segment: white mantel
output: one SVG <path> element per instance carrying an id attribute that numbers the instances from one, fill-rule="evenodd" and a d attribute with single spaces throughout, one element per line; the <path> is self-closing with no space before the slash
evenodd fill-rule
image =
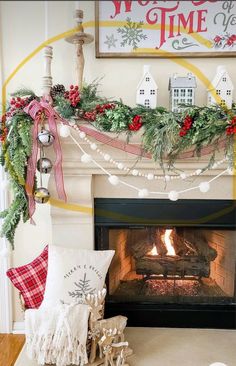
<path id="1" fill-rule="evenodd" d="M 94 232 L 93 215 L 91 211 L 89 213 L 76 210 L 77 205 L 88 208 L 92 210 L 95 197 L 113 198 L 117 197 L 124 198 L 137 198 L 137 193 L 129 188 L 122 185 L 113 186 L 109 183 L 106 175 L 92 163 L 85 164 L 80 161 L 81 151 L 69 137 L 65 139 L 61 139 L 63 152 L 63 165 L 65 188 L 67 193 L 68 205 L 66 209 L 59 208 L 51 206 L 53 242 L 63 246 L 68 245 L 79 246 L 82 248 L 94 248 Z M 106 161 L 96 152 L 92 151 L 87 143 L 79 138 L 78 132 L 72 130 L 72 134 L 80 143 L 86 152 L 92 155 L 97 162 L 98 162 L 111 173 L 119 176 L 122 175 L 122 179 L 127 182 L 138 186 L 142 188 L 146 187 L 150 190 L 154 190 L 165 191 L 165 182 L 157 180 L 151 181 L 141 177 L 126 176 L 124 171 L 119 170 L 114 164 Z M 157 164 L 150 159 L 143 158 L 136 164 L 138 157 L 95 141 L 102 151 L 109 154 L 115 160 L 121 162 L 132 169 L 134 166 L 141 172 L 152 172 L 158 175 L 163 175 L 162 171 Z M 233 196 L 233 181 L 232 177 L 227 174 L 221 177 L 212 184 L 210 191 L 204 194 L 198 190 L 190 191 L 180 197 L 185 199 L 194 198 L 198 199 L 202 198 L 211 199 L 231 199 Z M 209 179 L 228 167 L 224 164 L 218 168 L 207 172 L 199 177 L 195 177 L 186 181 L 180 179 L 171 181 L 167 183 L 167 191 L 174 190 L 180 190 L 198 185 L 201 182 Z M 205 156 L 199 160 L 194 158 L 177 161 L 179 162 L 175 165 L 186 172 L 190 172 L 203 167 L 206 163 L 209 157 Z M 55 183 L 52 175 L 49 181 L 49 190 L 52 197 L 57 198 Z M 140 134 L 136 134 L 130 143 L 140 144 Z M 149 198 L 163 198 L 163 196 L 151 196 Z M 219 154 L 219 160 L 223 158 Z M 121 139 L 126 137 L 119 136 Z M 111 138 L 115 136 L 110 134 Z"/>

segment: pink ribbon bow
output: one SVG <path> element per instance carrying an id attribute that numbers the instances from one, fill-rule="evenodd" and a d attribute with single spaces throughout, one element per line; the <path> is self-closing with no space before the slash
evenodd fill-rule
<path id="1" fill-rule="evenodd" d="M 31 221 L 35 210 L 35 201 L 33 196 L 33 192 L 34 180 L 36 170 L 38 149 L 38 142 L 37 138 L 38 134 L 38 126 L 41 121 L 41 113 L 44 113 L 48 120 L 49 128 L 55 139 L 53 145 L 56 156 L 56 160 L 54 163 L 54 173 L 55 181 L 59 198 L 66 201 L 66 195 L 64 187 L 63 173 L 62 168 L 62 155 L 60 142 L 58 137 L 56 120 L 57 114 L 49 103 L 44 99 L 39 102 L 36 100 L 31 101 L 28 106 L 24 107 L 24 111 L 28 114 L 34 119 L 33 134 L 33 140 L 32 153 L 28 161 L 27 171 L 26 186 L 26 190 L 28 198 L 29 204 L 29 214 Z"/>

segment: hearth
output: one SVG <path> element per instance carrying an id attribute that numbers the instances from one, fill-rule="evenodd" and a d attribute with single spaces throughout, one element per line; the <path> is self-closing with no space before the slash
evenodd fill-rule
<path id="1" fill-rule="evenodd" d="M 107 281 L 108 293 L 106 308 L 107 315 L 111 316 L 118 311 L 129 317 L 129 325 L 136 326 L 208 327 L 219 328 L 236 328 L 236 253 L 235 230 L 235 201 L 226 200 L 183 200 L 172 202 L 168 200 L 130 199 L 95 199 L 96 249 L 115 249 L 116 253 L 110 268 Z"/>

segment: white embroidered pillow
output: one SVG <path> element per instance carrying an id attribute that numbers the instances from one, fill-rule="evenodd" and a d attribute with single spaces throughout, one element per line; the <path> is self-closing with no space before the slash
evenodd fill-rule
<path id="1" fill-rule="evenodd" d="M 89 293 L 93 294 L 102 289 L 104 285 L 106 275 L 113 256 L 115 252 L 112 250 L 101 251 L 67 248 L 53 245 L 49 245 L 48 260 L 48 271 L 44 299 L 42 305 L 52 306 L 61 301 L 65 303 L 70 303 L 75 302 L 80 303 L 84 303 L 84 296 Z"/>

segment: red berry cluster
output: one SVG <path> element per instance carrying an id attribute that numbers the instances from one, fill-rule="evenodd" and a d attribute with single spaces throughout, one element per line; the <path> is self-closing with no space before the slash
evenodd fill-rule
<path id="1" fill-rule="evenodd" d="M 235 116 L 231 119 L 230 124 L 226 129 L 226 134 L 229 135 L 236 134 L 236 116 Z"/>
<path id="2" fill-rule="evenodd" d="M 179 133 L 180 136 L 182 137 L 186 135 L 191 128 L 193 123 L 193 120 L 191 116 L 187 115 L 186 116 L 183 121 L 183 124 Z"/>
<path id="3" fill-rule="evenodd" d="M 91 121 L 95 121 L 96 119 L 97 114 L 103 114 L 106 110 L 113 109 L 114 109 L 116 105 L 113 103 L 108 103 L 101 105 L 97 105 L 93 111 L 88 112 L 84 112 L 83 117 L 83 118 Z"/>
<path id="4" fill-rule="evenodd" d="M 94 121 L 96 120 L 96 112 L 94 111 L 90 112 L 84 112 L 83 117 L 83 118 L 87 120 Z"/>
<path id="5" fill-rule="evenodd" d="M 134 131 L 138 131 L 142 126 L 143 125 L 142 118 L 140 115 L 135 115 L 132 120 L 132 121 L 128 126 L 129 130 Z"/>
<path id="6" fill-rule="evenodd" d="M 70 90 L 65 92 L 64 95 L 64 97 L 70 101 L 71 106 L 76 107 L 80 101 L 80 95 L 78 86 L 71 85 L 70 88 Z"/>
<path id="7" fill-rule="evenodd" d="M 24 98 L 18 97 L 16 98 L 12 98 L 10 102 L 10 106 L 11 104 L 12 108 L 17 109 L 23 108 L 27 105 L 28 99 L 29 98 L 22 99 Z"/>
<path id="8" fill-rule="evenodd" d="M 5 123 L 6 123 L 6 115 L 3 115 L 0 122 L 0 140 L 1 142 L 5 142 L 8 132 L 8 130 Z"/>
<path id="9" fill-rule="evenodd" d="M 29 100 L 28 98 L 13 97 L 10 101 L 11 108 L 10 108 L 6 114 L 6 117 L 12 117 L 17 111 L 18 110 L 22 109 L 28 104 Z"/>
<path id="10" fill-rule="evenodd" d="M 108 103 L 101 105 L 97 105 L 96 108 L 96 112 L 101 114 L 105 112 L 105 110 L 113 109 L 115 108 L 115 104 L 113 103 Z"/>

